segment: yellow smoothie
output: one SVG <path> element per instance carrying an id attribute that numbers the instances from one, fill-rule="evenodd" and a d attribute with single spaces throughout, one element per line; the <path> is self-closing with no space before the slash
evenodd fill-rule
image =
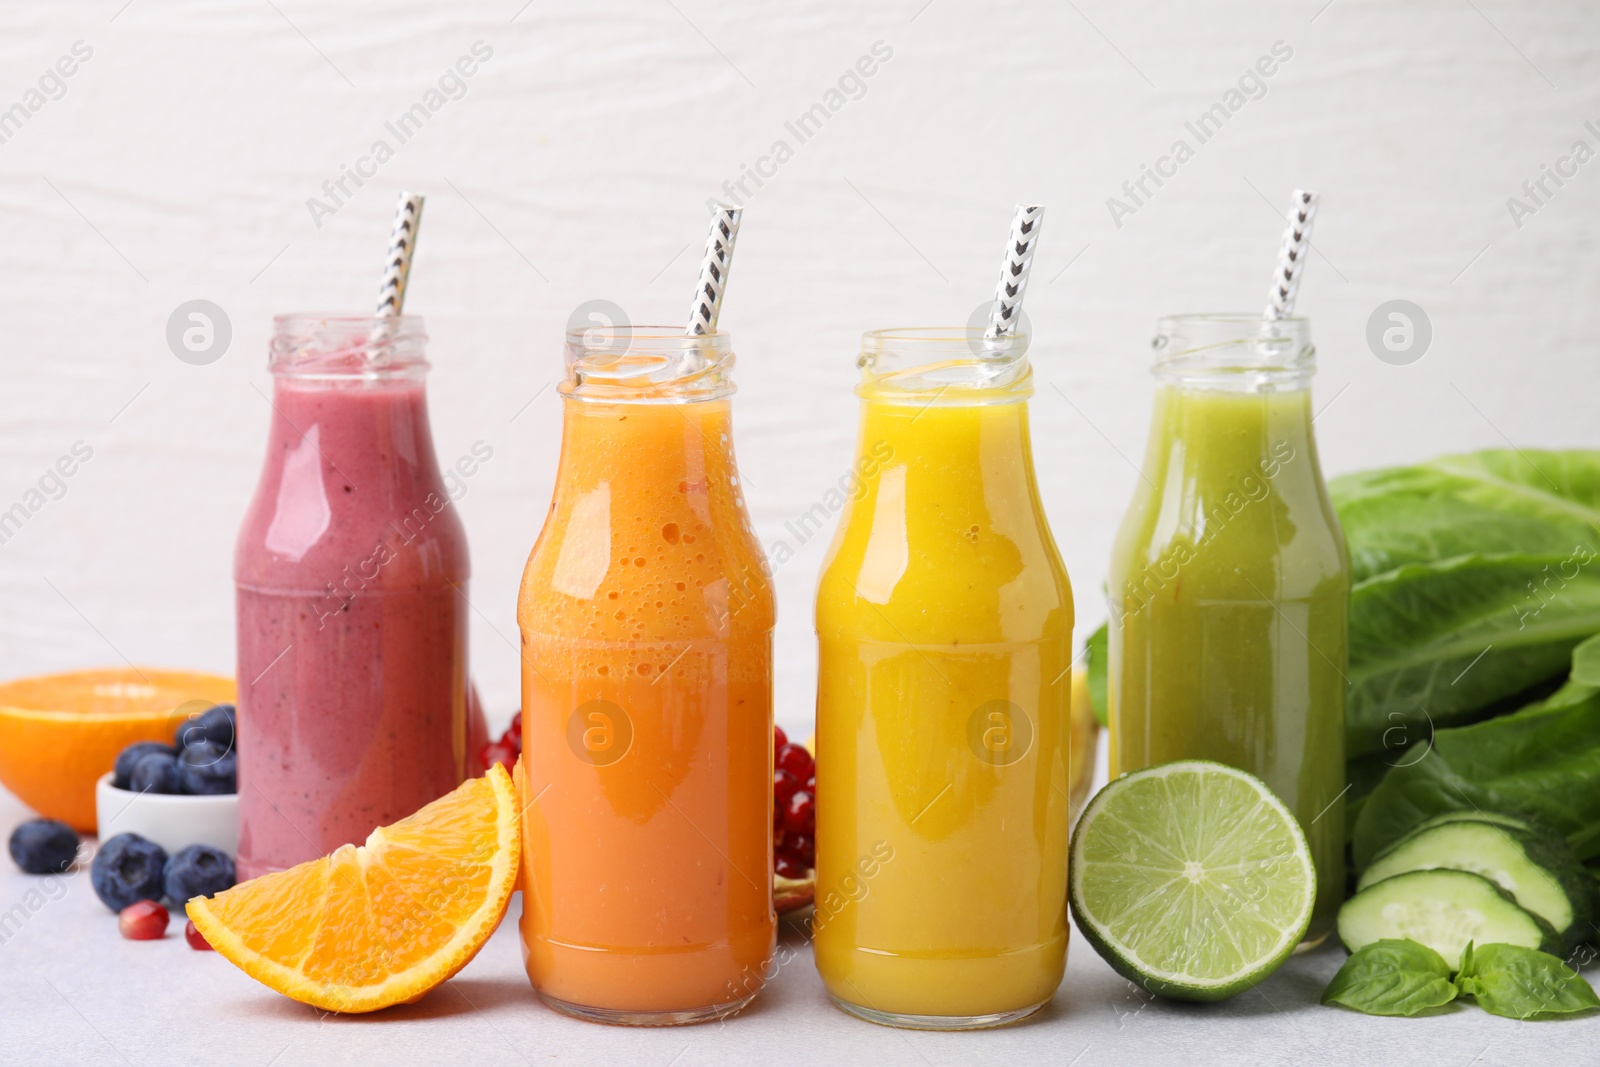
<path id="1" fill-rule="evenodd" d="M 923 388 L 927 381 L 879 379 L 868 365 L 860 434 L 860 495 L 846 506 L 820 580 L 816 616 L 820 647 L 818 706 L 816 963 L 829 993 L 847 1009 L 878 1021 L 952 1028 L 1029 1012 L 1051 998 L 1063 975 L 1067 934 L 1068 765 L 1072 598 L 1068 578 L 1046 524 L 1033 475 L 1026 402 L 1032 385 L 1024 362 L 1019 373 L 997 385 Z"/>

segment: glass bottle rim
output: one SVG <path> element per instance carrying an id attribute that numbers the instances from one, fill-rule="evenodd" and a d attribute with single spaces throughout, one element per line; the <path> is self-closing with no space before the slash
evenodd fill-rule
<path id="1" fill-rule="evenodd" d="M 563 396 L 578 400 L 635 403 L 691 402 L 727 398 L 737 390 L 730 374 L 736 361 L 729 333 L 717 330 L 690 336 L 682 326 L 628 325 L 573 327 L 566 332 L 564 354 L 566 377 L 558 389 Z"/>
<path id="2" fill-rule="evenodd" d="M 383 317 L 367 314 L 296 312 L 275 315 L 269 351 L 269 368 L 275 376 L 302 380 L 355 381 L 421 380 L 430 367 L 424 354 L 428 337 L 421 315 Z"/>
<path id="3" fill-rule="evenodd" d="M 1021 401 L 1032 395 L 1031 367 L 1027 359 L 1030 335 L 1016 330 L 999 338 L 988 338 L 985 329 L 971 326 L 899 327 L 864 331 L 857 366 L 863 372 L 855 392 L 864 399 L 886 402 L 962 405 Z"/>
<path id="4" fill-rule="evenodd" d="M 1151 372 L 1161 381 L 1196 388 L 1216 388 L 1237 391 L 1270 391 L 1308 386 L 1316 368 L 1315 347 L 1311 339 L 1310 320 L 1300 315 L 1271 320 L 1258 313 L 1190 313 L 1160 316 L 1151 345 L 1157 356 Z"/>

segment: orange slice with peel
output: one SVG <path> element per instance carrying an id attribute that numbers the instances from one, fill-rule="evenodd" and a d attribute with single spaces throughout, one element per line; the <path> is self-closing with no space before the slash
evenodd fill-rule
<path id="1" fill-rule="evenodd" d="M 503 918 L 519 871 L 520 837 L 516 792 L 509 775 L 497 764 L 484 777 L 468 780 L 451 793 L 397 823 L 374 830 L 362 846 L 343 845 L 329 856 L 239 884 L 211 898 L 197 897 L 187 902 L 187 914 L 212 948 L 260 982 L 292 999 L 329 1011 L 362 1013 L 417 999 L 454 975 L 475 956 Z"/>
<path id="2" fill-rule="evenodd" d="M 140 740 L 171 743 L 180 721 L 215 704 L 235 700 L 234 680 L 223 676 L 148 668 L 119 667 L 22 678 L 0 684 L 0 782 L 42 816 L 62 820 L 81 832 L 93 833 L 96 827 L 95 782 L 109 770 L 122 749 Z"/>

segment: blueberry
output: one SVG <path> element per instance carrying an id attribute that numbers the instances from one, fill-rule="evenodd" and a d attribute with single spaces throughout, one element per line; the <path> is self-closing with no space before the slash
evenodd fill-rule
<path id="1" fill-rule="evenodd" d="M 180 907 L 192 897 L 213 895 L 233 886 L 236 880 L 234 861 L 223 851 L 207 845 L 191 845 L 174 854 L 164 865 L 164 885 L 166 896 Z"/>
<path id="2" fill-rule="evenodd" d="M 151 753 L 164 753 L 170 756 L 175 754 L 175 748 L 159 742 L 145 741 L 135 743 L 123 749 L 116 758 L 112 783 L 116 788 L 127 789 L 131 788 L 133 766 L 144 756 Z"/>
<path id="3" fill-rule="evenodd" d="M 185 748 L 176 761 L 177 776 L 184 792 L 197 795 L 233 794 L 237 792 L 237 758 L 234 752 L 212 742 L 198 742 Z"/>
<path id="4" fill-rule="evenodd" d="M 175 737 L 175 745 L 180 750 L 194 744 L 208 742 L 219 745 L 226 749 L 232 749 L 235 742 L 236 714 L 234 704 L 219 704 L 187 719 L 179 725 Z"/>
<path id="5" fill-rule="evenodd" d="M 167 858 L 165 851 L 158 845 L 137 834 L 123 833 L 114 836 L 103 843 L 92 861 L 90 872 L 91 885 L 98 898 L 112 911 L 118 913 L 130 905 L 142 900 L 160 900 L 164 891 L 163 871 Z"/>
<path id="6" fill-rule="evenodd" d="M 73 829 L 60 821 L 45 819 L 35 819 L 21 824 L 13 832 L 9 840 L 10 856 L 24 872 L 35 874 L 59 873 L 68 869 L 76 857 L 79 841 Z"/>
<path id="7" fill-rule="evenodd" d="M 185 791 L 182 783 L 177 761 L 169 751 L 147 753 L 134 763 L 131 775 L 129 789 L 141 793 L 178 794 Z"/>

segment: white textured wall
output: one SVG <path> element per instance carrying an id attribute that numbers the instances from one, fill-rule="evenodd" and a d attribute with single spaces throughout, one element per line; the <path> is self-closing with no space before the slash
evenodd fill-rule
<path id="1" fill-rule="evenodd" d="M 1299 184 L 1325 194 L 1301 309 L 1313 318 L 1322 356 L 1320 435 L 1331 472 L 1475 447 L 1594 444 L 1600 163 L 1591 161 L 1518 227 L 1505 201 L 1582 139 L 1600 149 L 1600 10 L 1590 4 L 1493 0 L 1177 3 L 796 0 L 732 4 L 677 0 L 326 3 L 307 0 L 103 0 L 0 8 L 0 109 L 17 102 L 79 40 L 94 54 L 0 148 L 0 375 L 0 510 L 10 506 L 79 439 L 94 455 L 0 552 L 0 675 L 120 661 L 232 670 L 231 545 L 265 446 L 265 344 L 273 312 L 369 307 L 395 189 L 431 193 L 410 304 L 432 327 L 434 428 L 445 462 L 482 440 L 495 450 L 461 502 L 474 560 L 474 671 L 499 721 L 517 702 L 514 610 L 518 576 L 549 499 L 558 441 L 558 343 L 570 310 L 592 297 L 617 301 L 639 322 L 681 321 L 710 197 L 785 138 L 795 153 L 749 202 L 725 324 L 739 347 L 738 446 L 757 525 L 769 544 L 843 472 L 853 450 L 855 342 L 863 328 L 962 321 L 989 292 L 1012 202 L 1028 197 L 1051 207 L 1030 300 L 1039 383 L 1033 428 L 1044 501 L 1078 589 L 1083 629 L 1097 621 L 1108 543 L 1130 490 L 1148 419 L 1147 337 L 1159 312 L 1257 308 L 1263 301 L 1288 191 Z M 305 204 L 479 40 L 494 54 L 369 183 L 318 228 Z M 823 546 L 819 538 L 780 570 L 779 717 L 791 729 L 809 722 L 813 690 L 810 597 Z M 192 298 L 215 300 L 232 319 L 232 348 L 208 367 L 180 363 L 164 342 L 168 314 Z M 1369 314 L 1394 297 L 1421 304 L 1434 324 L 1432 349 L 1408 367 L 1379 362 L 1364 340 Z M 1214 138 L 1200 146 L 1185 128 L 1279 40 L 1294 52 Z M 894 54 L 807 144 L 784 129 L 880 40 Z M 1147 203 L 1115 226 L 1105 201 L 1182 136 L 1197 151 Z"/>

